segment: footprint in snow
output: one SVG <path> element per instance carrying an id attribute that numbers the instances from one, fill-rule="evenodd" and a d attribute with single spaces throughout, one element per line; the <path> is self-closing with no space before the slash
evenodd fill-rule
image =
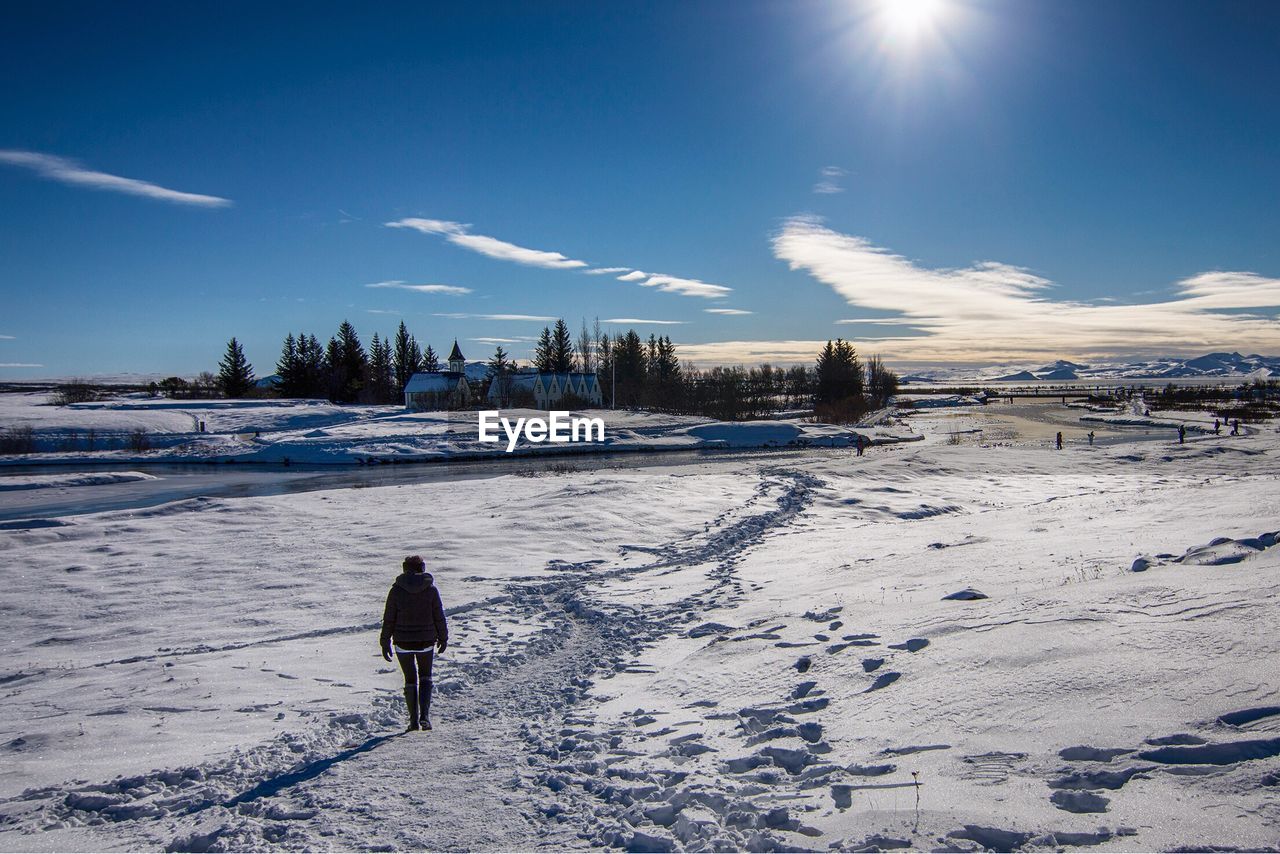
<path id="1" fill-rule="evenodd" d="M 901 678 L 902 673 L 890 671 L 882 674 L 875 679 L 871 686 L 866 689 L 865 693 L 876 691 L 887 687 Z"/>

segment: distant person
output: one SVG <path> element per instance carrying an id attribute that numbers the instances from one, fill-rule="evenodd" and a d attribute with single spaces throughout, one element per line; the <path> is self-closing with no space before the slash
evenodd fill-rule
<path id="1" fill-rule="evenodd" d="M 1178 436 L 1180 444 L 1185 443 L 1186 429 L 1185 425 L 1179 423 L 1178 430 Z"/>
<path id="2" fill-rule="evenodd" d="M 1214 425 L 1214 431 L 1215 435 L 1220 435 L 1221 425 L 1219 420 L 1215 418 Z"/>
<path id="3" fill-rule="evenodd" d="M 1232 424 L 1231 435 L 1235 436 L 1239 434 L 1239 426 L 1240 424 L 1239 419 L 1233 419 Z"/>
<path id="4" fill-rule="evenodd" d="M 1063 446 L 1063 435 L 1060 430 L 1056 435 L 1056 449 L 1061 450 Z"/>
<path id="5" fill-rule="evenodd" d="M 409 720 L 407 730 L 432 730 L 429 715 L 432 687 L 433 648 L 442 654 L 447 646 L 447 625 L 440 595 L 433 583 L 433 576 L 425 571 L 425 562 L 419 555 L 405 557 L 402 564 L 403 572 L 396 579 L 387 596 L 380 635 L 380 645 L 384 659 L 391 662 L 394 653 L 405 679 L 404 692 Z"/>
<path id="6" fill-rule="evenodd" d="M 1092 429 L 1087 435 L 1088 441 L 1089 446 L 1093 446 L 1095 437 L 1095 433 Z"/>
<path id="7" fill-rule="evenodd" d="M 864 455 L 866 439 L 861 434 L 857 434 L 855 439 L 856 455 L 860 457 Z"/>
<path id="8" fill-rule="evenodd" d="M 1150 417 L 1151 413 L 1149 408 L 1144 409 L 1144 417 Z"/>

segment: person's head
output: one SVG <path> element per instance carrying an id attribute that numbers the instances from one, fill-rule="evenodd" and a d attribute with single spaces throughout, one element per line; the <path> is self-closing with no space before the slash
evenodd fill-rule
<path id="1" fill-rule="evenodd" d="M 404 557 L 402 565 L 404 573 L 421 573 L 425 572 L 425 563 L 422 557 L 415 555 Z"/>

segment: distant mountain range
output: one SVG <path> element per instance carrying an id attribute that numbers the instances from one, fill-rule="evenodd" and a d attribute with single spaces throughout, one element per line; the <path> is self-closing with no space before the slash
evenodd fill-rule
<path id="1" fill-rule="evenodd" d="M 1024 382 L 1133 379 L 1152 380 L 1201 377 L 1250 379 L 1280 377 L 1280 356 L 1242 355 L 1238 353 L 1215 352 L 1188 359 L 1163 357 L 1142 361 L 1081 364 L 1063 360 L 1040 366 L 1004 365 L 981 368 L 942 368 L 917 371 L 900 379 L 904 383 L 975 382 Z"/>

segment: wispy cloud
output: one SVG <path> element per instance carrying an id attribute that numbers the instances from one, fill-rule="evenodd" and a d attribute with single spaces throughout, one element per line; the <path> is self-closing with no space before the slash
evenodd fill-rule
<path id="1" fill-rule="evenodd" d="M 548 323 L 555 321 L 559 318 L 552 316 L 543 316 L 519 314 L 482 314 L 460 313 L 434 313 L 433 316 L 454 319 L 478 319 L 496 321 L 528 321 Z"/>
<path id="2" fill-rule="evenodd" d="M 7 340 L 16 340 L 14 336 L 5 334 L 0 334 L 0 339 Z"/>
<path id="3" fill-rule="evenodd" d="M 844 192 L 844 187 L 840 184 L 841 179 L 848 175 L 847 170 L 837 166 L 826 166 L 820 171 L 821 179 L 813 187 L 813 192 L 819 194 L 836 194 Z"/>
<path id="4" fill-rule="evenodd" d="M 378 315 L 386 315 L 399 316 L 405 314 L 402 312 L 393 310 L 373 309 L 365 309 L 366 314 L 367 313 Z"/>
<path id="5" fill-rule="evenodd" d="M 625 273 L 617 278 L 621 281 L 632 282 L 664 292 L 704 298 L 720 298 L 731 292 L 732 288 L 695 279 L 659 273 L 647 273 L 628 267 L 591 267 L 587 262 L 571 258 L 559 252 L 532 249 L 487 236 L 470 233 L 471 225 L 447 220 L 423 218 L 406 218 L 385 223 L 386 227 L 411 229 L 424 234 L 443 236 L 449 243 L 493 258 L 531 266 L 552 269 L 576 269 L 590 275 Z"/>
<path id="6" fill-rule="evenodd" d="M 525 337 L 505 338 L 507 337 L 474 337 L 467 340 L 479 343 L 496 345 L 503 344 L 520 344 L 529 343 L 535 341 L 536 339 Z"/>
<path id="7" fill-rule="evenodd" d="M 225 207 L 233 204 L 231 200 L 221 197 L 178 191 L 145 181 L 88 169 L 69 159 L 47 154 L 17 150 L 0 150 L 0 163 L 26 168 L 45 178 L 67 184 L 92 189 L 135 195 L 178 204 L 206 207 Z"/>
<path id="8" fill-rule="evenodd" d="M 366 284 L 365 288 L 387 288 L 400 289 L 429 294 L 463 295 L 472 293 L 472 289 L 460 286 L 441 284 L 412 284 L 399 280 L 386 281 Z"/>
<path id="9" fill-rule="evenodd" d="M 753 314 L 753 311 L 728 308 L 708 308 L 703 311 L 709 313 L 728 316 L 740 316 Z"/>
<path id="10" fill-rule="evenodd" d="M 626 318 L 611 318 L 600 321 L 603 323 L 616 324 L 655 325 L 683 325 L 687 323 L 686 321 L 661 320 L 649 319 Z"/>
<path id="11" fill-rule="evenodd" d="M 531 249 L 487 236 L 469 233 L 470 225 L 449 221 L 418 218 L 406 218 L 397 221 L 385 223 L 387 227 L 412 229 L 422 233 L 440 235 L 453 244 L 489 257 L 530 266 L 553 269 L 571 269 L 587 267 L 587 262 L 569 258 L 558 252 Z"/>
<path id="12" fill-rule="evenodd" d="M 1280 280 L 1249 272 L 1208 271 L 1180 281 L 1171 300 L 1141 304 L 1099 304 L 1049 298 L 1053 282 L 1025 268 L 988 260 L 961 268 L 931 268 L 871 243 L 866 238 L 838 233 L 810 216 L 788 219 L 772 240 L 775 256 L 832 288 L 852 306 L 897 313 L 902 324 L 919 328 L 919 334 L 860 339 L 865 348 L 899 360 L 999 361 L 1059 355 L 1089 358 L 1162 352 L 1192 352 L 1202 349 L 1274 350 L 1280 342 L 1275 319 L 1240 309 L 1280 307 Z"/>
<path id="13" fill-rule="evenodd" d="M 636 282 L 642 286 L 655 288 L 659 291 L 677 293 L 681 295 L 708 298 L 722 298 L 733 290 L 729 287 L 705 282 L 695 279 L 690 279 L 655 273 L 647 273 L 637 270 L 617 277 L 619 281 Z"/>
<path id="14" fill-rule="evenodd" d="M 0 362 L 0 368 L 41 368 L 45 366 L 43 364 L 10 362 L 9 362 Z"/>

